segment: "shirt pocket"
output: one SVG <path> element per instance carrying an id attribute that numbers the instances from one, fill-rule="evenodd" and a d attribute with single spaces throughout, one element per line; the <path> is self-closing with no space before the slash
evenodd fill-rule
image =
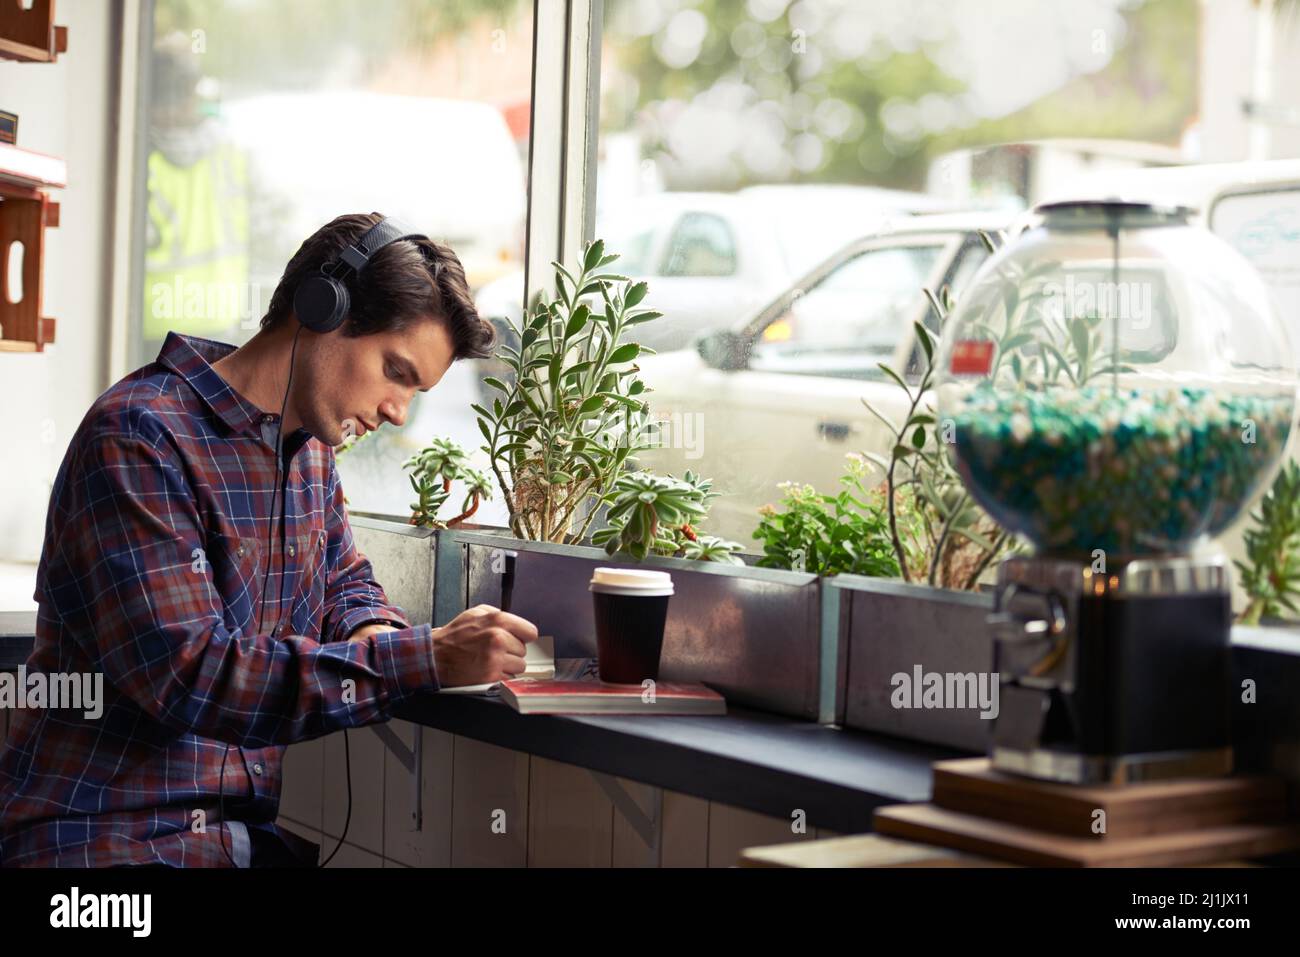
<path id="1" fill-rule="evenodd" d="M 294 576 L 292 590 L 286 596 L 292 610 L 292 632 L 320 641 L 323 617 L 327 575 L 326 563 L 325 532 L 320 529 L 311 529 L 303 533 L 292 537 L 288 543 L 293 552 L 288 555 L 289 567 Z"/>
<path id="2" fill-rule="evenodd" d="M 228 629 L 247 635 L 256 633 L 256 617 L 262 593 L 264 543 L 253 537 L 218 534 L 210 556 L 214 585 L 222 602 L 224 620 Z"/>

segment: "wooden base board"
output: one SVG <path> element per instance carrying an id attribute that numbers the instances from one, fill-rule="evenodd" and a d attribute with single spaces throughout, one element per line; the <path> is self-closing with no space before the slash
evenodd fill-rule
<path id="1" fill-rule="evenodd" d="M 877 834 L 865 834 L 813 841 L 807 841 L 748 848 L 742 851 L 737 866 L 760 868 L 863 868 L 1004 867 L 1015 866 L 1007 862 L 959 852 L 947 848 L 894 839 Z"/>
<path id="2" fill-rule="evenodd" d="M 1110 841 L 1242 825 L 1277 822 L 1286 817 L 1286 785 L 1280 778 L 1226 777 L 1164 781 L 1127 785 L 1077 786 L 1027 778 L 994 770 L 988 757 L 936 762 L 933 773 L 933 804 L 944 809 L 1070 837 Z"/>
<path id="3" fill-rule="evenodd" d="M 1033 866 L 1078 867 L 1113 866 L 1186 866 L 1262 856 L 1300 849 L 1300 823 L 1241 824 L 1117 840 L 1101 840 L 1064 836 L 925 804 L 888 806 L 875 811 L 875 831 L 882 835 L 937 845 L 963 852 Z"/>

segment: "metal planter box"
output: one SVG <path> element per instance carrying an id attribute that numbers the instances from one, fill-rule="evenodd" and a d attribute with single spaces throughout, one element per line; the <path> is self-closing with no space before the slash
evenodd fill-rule
<path id="1" fill-rule="evenodd" d="M 1236 773 L 1277 773 L 1300 785 L 1300 703 L 1294 690 L 1300 686 L 1300 627 L 1290 622 L 1272 626 L 1234 626 L 1232 634 L 1232 732 Z M 1300 814 L 1300 788 L 1293 788 L 1291 796 L 1292 813 Z"/>
<path id="2" fill-rule="evenodd" d="M 992 594 L 963 592 L 858 576 L 840 576 L 827 582 L 829 608 L 838 605 L 838 630 L 844 669 L 843 693 L 836 710 L 845 726 L 978 752 L 987 752 L 993 720 L 979 716 L 985 710 L 970 700 L 955 702 L 949 694 L 940 706 L 927 706 L 915 689 L 936 674 L 946 679 L 949 690 L 984 689 L 987 701 L 998 690 L 993 672 L 993 643 L 986 619 L 993 609 Z M 834 628 L 835 617 L 828 616 L 828 630 Z"/>
<path id="3" fill-rule="evenodd" d="M 435 572 L 434 532 L 430 529 L 415 527 L 400 519 L 352 512 L 348 518 L 356 546 L 371 563 L 375 579 L 384 589 L 389 600 L 404 610 L 411 621 L 415 624 L 432 621 Z"/>
<path id="4" fill-rule="evenodd" d="M 724 694 L 731 703 L 814 721 L 821 716 L 823 653 L 820 619 L 820 580 L 813 574 L 656 557 L 647 559 L 639 565 L 670 571 L 676 591 L 669 607 L 660 672 L 666 681 L 704 682 Z M 507 550 L 518 554 L 511 610 L 535 622 L 543 633 L 555 636 L 557 657 L 583 657 L 596 655 L 591 594 L 587 586 L 595 566 L 636 563 L 623 556 L 610 557 L 599 548 L 521 541 L 501 532 L 456 529 L 437 532 L 437 581 L 434 622 L 441 625 L 465 608 L 481 603 L 501 605 L 503 556 Z"/>

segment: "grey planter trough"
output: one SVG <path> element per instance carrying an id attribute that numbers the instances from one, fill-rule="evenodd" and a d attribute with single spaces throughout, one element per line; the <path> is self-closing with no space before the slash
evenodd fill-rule
<path id="1" fill-rule="evenodd" d="M 639 564 L 671 572 L 676 590 L 669 609 L 661 662 L 661 680 L 703 682 L 724 694 L 731 703 L 815 721 L 821 716 L 823 654 L 820 621 L 820 580 L 813 574 L 656 557 Z M 503 554 L 508 550 L 518 554 L 511 610 L 535 622 L 541 631 L 555 636 L 557 657 L 584 657 L 596 654 L 591 594 L 587 588 L 594 567 L 635 563 L 623 556 L 610 557 L 599 548 L 520 541 L 502 531 L 458 530 L 438 531 L 435 624 L 444 623 L 465 608 L 481 603 L 501 605 Z"/>
<path id="2" fill-rule="evenodd" d="M 828 591 L 827 630 L 838 632 L 843 670 L 835 710 L 840 721 L 848 727 L 891 734 L 909 739 L 979 752 L 987 752 L 993 719 L 982 718 L 977 695 L 968 695 L 963 708 L 948 694 L 940 707 L 926 707 L 924 695 L 912 689 L 924 687 L 932 674 L 942 676 L 948 689 L 985 690 L 987 702 L 997 690 L 993 674 L 993 645 L 986 619 L 993 609 L 991 594 L 954 591 L 894 581 L 840 575 L 824 583 Z"/>

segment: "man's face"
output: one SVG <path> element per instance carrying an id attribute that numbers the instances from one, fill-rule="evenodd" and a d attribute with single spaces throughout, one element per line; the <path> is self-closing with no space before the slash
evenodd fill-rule
<path id="1" fill-rule="evenodd" d="M 341 330 L 322 335 L 303 329 L 295 378 L 302 385 L 294 389 L 294 409 L 302 427 L 327 444 L 336 446 L 351 435 L 361 435 L 387 422 L 402 426 L 415 391 L 427 391 L 439 382 L 453 361 L 454 347 L 444 321 L 425 316 L 399 331 L 379 333 L 352 338 L 344 337 Z"/>

